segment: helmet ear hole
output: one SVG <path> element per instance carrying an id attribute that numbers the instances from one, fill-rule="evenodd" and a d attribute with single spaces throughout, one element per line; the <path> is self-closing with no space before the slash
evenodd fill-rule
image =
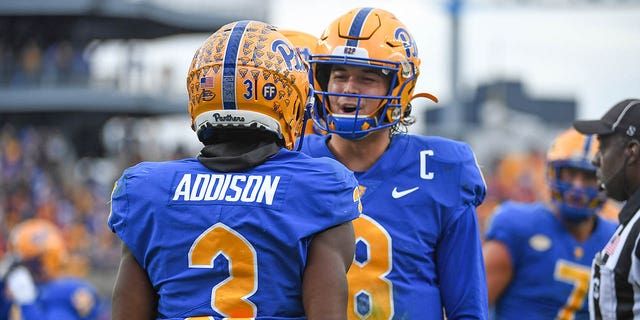
<path id="1" fill-rule="evenodd" d="M 404 60 L 401 62 L 402 70 L 401 74 L 403 78 L 409 78 L 415 74 L 414 71 L 415 71 L 413 67 L 407 60 Z"/>

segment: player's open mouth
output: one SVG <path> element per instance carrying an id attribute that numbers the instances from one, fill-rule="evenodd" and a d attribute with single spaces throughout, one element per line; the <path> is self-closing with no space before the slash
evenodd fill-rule
<path id="1" fill-rule="evenodd" d="M 357 106 L 355 105 L 343 105 L 342 108 L 342 112 L 346 114 L 355 113 Z"/>

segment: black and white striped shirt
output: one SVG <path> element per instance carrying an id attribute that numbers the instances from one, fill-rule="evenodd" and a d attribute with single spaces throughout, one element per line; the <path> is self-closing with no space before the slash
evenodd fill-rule
<path id="1" fill-rule="evenodd" d="M 591 320 L 608 319 L 624 320 L 635 319 L 640 319 L 640 248 L 638 244 L 638 237 L 640 233 L 640 190 L 637 190 L 626 203 L 619 215 L 620 224 L 616 231 L 603 250 L 598 253 L 594 259 L 592 266 L 589 293 L 589 311 Z"/>

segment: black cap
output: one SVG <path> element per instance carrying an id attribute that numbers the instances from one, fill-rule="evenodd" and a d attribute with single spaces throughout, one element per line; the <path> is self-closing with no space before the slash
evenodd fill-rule
<path id="1" fill-rule="evenodd" d="M 640 138 L 640 99 L 626 99 L 616 104 L 599 120 L 586 120 L 574 121 L 573 125 L 576 130 L 584 134 L 608 135 L 617 132 L 625 136 L 631 137 Z"/>

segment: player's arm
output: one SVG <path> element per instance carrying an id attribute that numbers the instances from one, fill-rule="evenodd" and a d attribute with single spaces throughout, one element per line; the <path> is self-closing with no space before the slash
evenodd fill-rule
<path id="1" fill-rule="evenodd" d="M 513 269 L 508 248 L 504 243 L 496 240 L 487 240 L 483 245 L 483 249 L 484 261 L 486 272 L 488 292 L 489 304 L 492 305 L 497 301 L 511 281 L 513 274 Z"/>
<path id="2" fill-rule="evenodd" d="M 157 296 L 144 269 L 140 265 L 128 247 L 123 242 L 120 264 L 112 296 L 112 320 L 127 319 L 156 319 L 157 311 Z"/>
<path id="3" fill-rule="evenodd" d="M 308 320 L 319 319 L 346 319 L 348 289 L 347 284 L 346 274 L 353 260 L 355 245 L 355 239 L 353 227 L 351 221 L 316 234 L 310 245 L 307 260 L 307 265 L 303 277 L 303 303 Z"/>
<path id="4" fill-rule="evenodd" d="M 488 304 L 486 280 L 479 229 L 474 206 L 467 206 L 462 208 L 458 218 L 442 232 L 443 236 L 436 250 L 437 269 L 439 274 L 441 285 L 440 289 L 447 318 L 451 320 L 460 319 L 488 319 Z"/>

